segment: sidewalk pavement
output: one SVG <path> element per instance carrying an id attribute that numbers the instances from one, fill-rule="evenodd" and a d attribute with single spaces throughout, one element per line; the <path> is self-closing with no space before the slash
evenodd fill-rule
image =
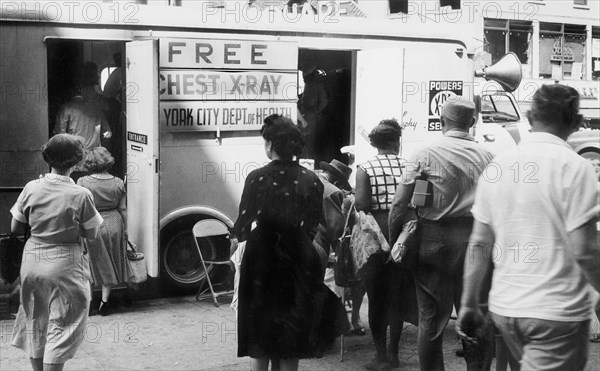
<path id="1" fill-rule="evenodd" d="M 132 306 L 115 308 L 115 312 L 105 317 L 91 316 L 85 334 L 85 340 L 75 357 L 66 364 L 65 370 L 243 370 L 250 371 L 250 358 L 236 358 L 236 326 L 235 315 L 224 298 L 217 308 L 210 300 L 198 302 L 192 296 L 133 302 Z M 373 358 L 374 348 L 369 330 L 366 336 L 346 336 L 344 362 L 340 362 L 340 346 L 339 339 L 332 350 L 319 359 L 300 360 L 300 370 L 365 370 L 364 365 Z M 0 371 L 31 370 L 29 361 L 21 350 L 9 345 L 14 320 L 2 320 L 0 324 Z M 417 328 L 407 323 L 402 337 L 400 355 L 401 364 L 399 370 L 418 370 L 418 360 L 416 348 Z M 444 343 L 446 371 L 465 370 L 465 361 L 454 354 L 460 347 L 460 342 L 456 337 L 452 320 L 445 333 Z M 589 343 L 590 353 L 587 370 L 600 371 L 600 343 Z M 366 298 L 361 310 L 362 321 L 367 325 L 368 304 Z"/>

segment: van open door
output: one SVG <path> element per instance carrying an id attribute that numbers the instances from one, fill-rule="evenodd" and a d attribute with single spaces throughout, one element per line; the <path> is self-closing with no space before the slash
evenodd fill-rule
<path id="1" fill-rule="evenodd" d="M 128 228 L 129 240 L 136 243 L 138 247 L 144 254 L 149 276 L 154 277 L 158 276 L 158 234 L 159 226 L 158 222 L 159 210 L 158 206 L 159 168 L 159 132 L 158 101 L 158 49 L 156 40 L 129 41 L 126 45 L 126 89 L 127 135 L 126 147 L 127 155 L 127 200 Z"/>
<path id="2" fill-rule="evenodd" d="M 403 112 L 404 55 L 406 51 L 402 48 L 385 48 L 379 49 L 357 51 L 355 63 L 356 72 L 355 89 L 355 114 L 354 121 L 355 125 L 354 142 L 357 151 L 356 155 L 358 163 L 376 152 L 369 145 L 368 135 L 372 128 L 376 126 L 382 119 L 396 118 L 401 124 Z"/>

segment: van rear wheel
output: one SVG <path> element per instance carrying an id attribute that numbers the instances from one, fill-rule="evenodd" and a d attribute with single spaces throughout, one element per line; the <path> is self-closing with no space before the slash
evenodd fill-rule
<path id="1" fill-rule="evenodd" d="M 192 228 L 197 221 L 209 218 L 207 215 L 192 214 L 179 217 L 161 229 L 160 241 L 161 251 L 160 257 L 161 275 L 161 284 L 165 294 L 190 294 L 199 289 L 200 285 L 204 284 L 207 272 L 213 280 L 216 268 L 207 263 L 206 270 L 204 270 L 192 232 Z M 200 250 L 205 260 L 217 260 L 221 242 L 218 238 L 208 237 L 198 239 Z"/>
<path id="2" fill-rule="evenodd" d="M 200 256 L 192 235 L 191 231 L 181 231 L 173 236 L 167 243 L 163 251 L 162 258 L 164 269 L 169 279 L 174 283 L 184 287 L 191 285 L 196 285 L 202 281 L 206 276 L 206 272 L 210 273 L 212 269 L 212 265 L 208 265 L 205 272 L 200 259 Z M 199 240 L 199 244 L 202 254 L 206 260 L 212 259 L 216 254 L 216 250 L 210 239 L 207 238 Z"/>

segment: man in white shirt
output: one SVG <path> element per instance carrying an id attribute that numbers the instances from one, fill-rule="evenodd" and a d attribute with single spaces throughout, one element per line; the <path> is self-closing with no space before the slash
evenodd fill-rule
<path id="1" fill-rule="evenodd" d="M 491 288 L 489 292 L 489 311 L 508 348 L 511 364 L 519 364 L 522 370 L 554 369 L 559 370 L 583 370 L 587 361 L 589 324 L 592 311 L 592 287 L 600 291 L 600 249 L 596 237 L 596 223 L 600 209 L 596 176 L 592 165 L 573 151 L 564 140 L 578 128 L 582 115 L 578 115 L 579 95 L 575 89 L 557 84 L 542 86 L 533 96 L 534 103 L 528 117 L 532 127 L 532 135 L 517 147 L 497 157 L 486 169 L 479 180 L 472 212 L 475 219 L 465 263 L 464 286 L 457 327 L 460 335 L 472 342 L 478 329 L 485 320 L 480 305 L 484 303 L 490 283 L 484 278 L 491 277 Z"/>

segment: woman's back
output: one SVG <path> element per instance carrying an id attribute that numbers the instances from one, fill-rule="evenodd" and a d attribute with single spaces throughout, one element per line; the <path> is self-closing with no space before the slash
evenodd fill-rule
<path id="1" fill-rule="evenodd" d="M 323 186 L 316 174 L 292 161 L 273 161 L 266 166 L 252 172 L 248 175 L 240 207 L 240 215 L 235 225 L 236 232 L 241 233 L 249 233 L 248 229 L 253 221 L 257 221 L 285 228 L 302 226 L 303 230 L 309 233 L 313 233 L 320 220 L 322 211 L 322 198 Z"/>
<path id="2" fill-rule="evenodd" d="M 96 213 L 90 192 L 83 188 L 76 185 L 69 177 L 52 174 L 47 174 L 42 178 L 30 182 L 26 185 L 17 202 L 20 212 L 31 227 L 31 236 L 38 240 L 50 243 L 64 243 L 78 242 L 80 235 L 81 223 L 94 217 Z"/>
<path id="3" fill-rule="evenodd" d="M 80 178 L 77 183 L 77 184 L 90 190 L 93 196 L 96 207 L 99 211 L 115 209 L 118 205 L 125 192 L 124 182 L 120 178 L 112 176 L 108 177 L 102 177 L 95 175 L 91 175 Z"/>

